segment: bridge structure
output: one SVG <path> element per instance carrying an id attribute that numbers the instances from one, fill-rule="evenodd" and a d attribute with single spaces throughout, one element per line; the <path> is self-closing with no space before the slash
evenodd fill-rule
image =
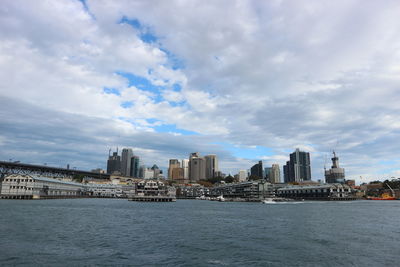
<path id="1" fill-rule="evenodd" d="M 78 175 L 84 178 L 93 179 L 110 179 L 110 174 L 98 173 L 87 171 L 73 169 L 53 167 L 45 165 L 38 165 L 28 164 L 17 162 L 0 161 L 0 179 L 7 175 L 14 174 L 23 174 L 43 176 L 49 177 L 62 178 L 72 178 Z"/>

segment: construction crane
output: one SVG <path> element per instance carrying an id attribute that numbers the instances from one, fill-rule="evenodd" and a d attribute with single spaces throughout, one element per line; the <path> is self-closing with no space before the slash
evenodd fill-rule
<path id="1" fill-rule="evenodd" d="M 390 186 L 387 182 L 386 185 L 388 186 L 392 193 L 392 197 L 395 197 L 395 192 Z"/>

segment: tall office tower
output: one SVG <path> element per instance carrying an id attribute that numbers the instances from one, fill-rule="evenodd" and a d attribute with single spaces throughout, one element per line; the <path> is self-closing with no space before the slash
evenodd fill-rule
<path id="1" fill-rule="evenodd" d="M 137 178 L 141 176 L 139 176 L 140 166 L 140 160 L 138 156 L 133 155 L 131 159 L 130 166 L 130 174 L 129 176 Z"/>
<path id="2" fill-rule="evenodd" d="M 325 170 L 325 179 L 326 183 L 345 183 L 345 172 L 344 168 L 340 168 L 339 165 L 339 159 L 336 155 L 335 151 L 333 151 L 333 158 L 331 158 L 332 162 L 332 166 L 331 169 L 327 170 Z"/>
<path id="3" fill-rule="evenodd" d="M 205 178 L 205 162 L 204 158 L 200 157 L 198 152 L 196 152 L 190 154 L 189 163 L 189 177 L 190 181 L 195 182 Z"/>
<path id="4" fill-rule="evenodd" d="M 140 165 L 139 169 L 139 173 L 138 177 L 140 178 L 144 178 L 145 172 L 146 168 L 147 169 L 145 165 Z"/>
<path id="5" fill-rule="evenodd" d="M 182 182 L 184 181 L 184 169 L 179 167 L 180 168 L 173 168 L 172 171 L 171 178 L 169 178 L 175 181 Z"/>
<path id="6" fill-rule="evenodd" d="M 217 156 L 215 155 L 207 155 L 203 158 L 205 158 L 205 162 L 206 166 L 205 165 L 206 170 L 205 171 L 206 179 L 217 177 L 215 175 L 218 170 L 218 163 Z"/>
<path id="7" fill-rule="evenodd" d="M 245 170 L 240 170 L 238 174 L 239 178 L 239 182 L 241 182 L 246 181 L 247 177 L 247 171 Z"/>
<path id="8" fill-rule="evenodd" d="M 133 155 L 132 149 L 128 148 L 124 148 L 122 151 L 121 168 L 121 174 L 124 176 L 130 176 L 131 163 L 131 159 Z"/>
<path id="9" fill-rule="evenodd" d="M 284 183 L 288 183 L 291 182 L 290 178 L 288 178 L 292 176 L 289 176 L 290 170 L 290 161 L 287 161 L 285 165 L 283 166 L 284 178 Z"/>
<path id="10" fill-rule="evenodd" d="M 115 152 L 111 155 L 110 156 L 111 148 L 109 152 L 109 157 L 107 161 L 107 172 L 108 174 L 119 173 L 121 172 L 121 158 L 118 154 L 118 148 L 116 152 Z"/>
<path id="11" fill-rule="evenodd" d="M 301 151 L 297 148 L 294 152 L 290 154 L 290 161 L 288 161 L 284 167 L 284 173 L 285 183 L 292 182 L 299 182 L 304 181 L 311 180 L 310 154 L 307 152 L 303 152 Z"/>
<path id="12" fill-rule="evenodd" d="M 189 178 L 189 160 L 187 159 L 182 159 L 181 164 L 182 162 L 182 166 L 181 166 L 183 169 L 184 173 L 183 175 L 185 180 L 188 180 Z"/>
<path id="13" fill-rule="evenodd" d="M 256 176 L 260 178 L 261 179 L 263 179 L 264 178 L 263 167 L 262 161 L 260 161 L 256 164 L 252 166 L 254 167 L 251 167 L 251 171 L 250 171 L 252 176 Z"/>
<path id="14" fill-rule="evenodd" d="M 270 176 L 270 180 L 268 180 L 272 183 L 280 183 L 280 171 L 279 164 L 272 164 L 272 165 Z"/>
<path id="15" fill-rule="evenodd" d="M 180 161 L 179 163 L 178 159 L 170 159 L 169 162 L 168 175 L 168 179 L 172 179 L 172 173 L 173 169 L 182 167 L 180 165 Z"/>
<path id="16" fill-rule="evenodd" d="M 271 175 L 272 169 L 271 167 L 267 167 L 263 169 L 265 170 L 264 171 L 265 179 L 270 182 L 271 180 Z"/>

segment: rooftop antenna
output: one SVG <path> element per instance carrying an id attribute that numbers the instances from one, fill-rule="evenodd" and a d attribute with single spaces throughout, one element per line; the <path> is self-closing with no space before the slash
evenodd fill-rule
<path id="1" fill-rule="evenodd" d="M 336 150 L 337 151 L 338 146 L 339 142 L 340 141 L 336 140 L 336 144 L 333 149 L 333 150 L 334 155 Z"/>
<path id="2" fill-rule="evenodd" d="M 111 148 L 109 148 L 109 156 L 111 156 Z"/>

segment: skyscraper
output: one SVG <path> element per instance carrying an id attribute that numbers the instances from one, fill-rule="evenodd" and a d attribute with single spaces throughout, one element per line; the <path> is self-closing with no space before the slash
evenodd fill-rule
<path id="1" fill-rule="evenodd" d="M 187 180 L 189 179 L 189 160 L 187 159 L 182 159 L 181 164 L 182 162 L 182 167 L 184 172 L 183 175 L 184 179 Z"/>
<path id="2" fill-rule="evenodd" d="M 116 152 L 115 152 L 111 155 L 110 156 L 111 148 L 109 152 L 109 157 L 107 161 L 107 172 L 108 174 L 119 173 L 121 172 L 121 158 L 118 154 L 118 148 Z"/>
<path id="3" fill-rule="evenodd" d="M 280 183 L 280 171 L 279 164 L 272 164 L 271 173 L 270 172 L 270 177 L 269 181 L 272 183 Z"/>
<path id="4" fill-rule="evenodd" d="M 139 177 L 140 161 L 139 157 L 134 155 L 133 155 L 131 159 L 130 166 L 130 174 L 129 176 L 137 178 Z"/>
<path id="5" fill-rule="evenodd" d="M 124 148 L 122 151 L 121 168 L 121 174 L 124 176 L 130 176 L 131 170 L 130 172 L 131 166 L 131 159 L 133 155 L 132 149 L 128 148 Z"/>
<path id="6" fill-rule="evenodd" d="M 286 164 L 284 167 L 284 181 L 285 183 L 294 182 L 299 182 L 304 181 L 311 180 L 310 153 L 301 151 L 297 148 L 294 152 L 290 154 L 290 159 Z"/>
<path id="7" fill-rule="evenodd" d="M 197 152 L 190 154 L 189 163 L 189 177 L 190 181 L 195 182 L 205 178 L 205 162 L 204 158 L 200 157 L 199 153 Z"/>
<path id="8" fill-rule="evenodd" d="M 246 181 L 247 175 L 247 171 L 245 170 L 240 170 L 238 174 L 239 182 L 241 182 Z"/>
<path id="9" fill-rule="evenodd" d="M 270 167 L 265 167 L 264 170 L 265 179 L 268 181 L 272 180 L 271 179 L 271 176 L 272 168 Z"/>
<path id="10" fill-rule="evenodd" d="M 217 156 L 215 155 L 207 155 L 203 158 L 205 158 L 205 173 L 206 179 L 217 177 L 215 175 L 218 170 L 218 163 Z"/>
<path id="11" fill-rule="evenodd" d="M 256 176 L 260 179 L 263 179 L 264 178 L 263 167 L 262 161 L 259 161 L 258 163 L 252 166 L 250 172 L 251 172 L 251 176 Z"/>
<path id="12" fill-rule="evenodd" d="M 180 168 L 180 164 L 178 159 L 170 159 L 169 162 L 168 175 L 168 179 L 172 179 L 172 173 L 174 168 Z"/>
<path id="13" fill-rule="evenodd" d="M 177 167 L 179 168 L 173 168 L 172 170 L 171 179 L 175 181 L 179 181 L 177 182 L 180 183 L 184 182 L 184 172 L 183 168 Z"/>
<path id="14" fill-rule="evenodd" d="M 326 183 L 344 183 L 345 181 L 345 172 L 344 168 L 340 168 L 339 165 L 339 159 L 336 155 L 335 151 L 333 151 L 333 158 L 331 158 L 332 162 L 332 166 L 331 169 L 327 170 L 325 170 L 325 179 Z"/>

